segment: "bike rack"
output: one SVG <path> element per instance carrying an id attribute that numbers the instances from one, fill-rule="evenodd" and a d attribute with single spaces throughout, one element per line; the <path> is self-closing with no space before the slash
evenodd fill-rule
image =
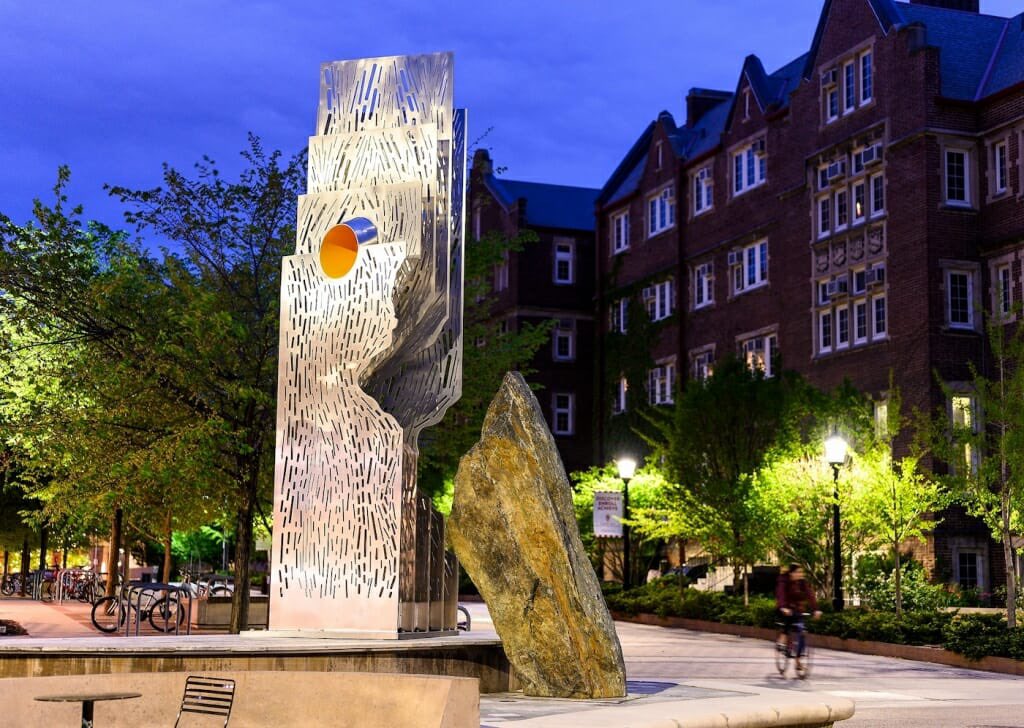
<path id="1" fill-rule="evenodd" d="M 89 580 L 93 582 L 94 586 L 98 585 L 97 575 L 92 571 L 85 569 L 65 569 L 58 572 L 56 579 L 55 600 L 59 603 L 63 603 L 66 591 L 73 589 L 74 582 L 83 579 Z"/>
<path id="2" fill-rule="evenodd" d="M 153 582 L 132 581 L 122 587 L 122 596 L 130 606 L 130 601 L 134 596 L 136 609 L 134 613 L 135 623 L 135 636 L 140 636 L 141 616 L 142 610 L 141 605 L 142 595 L 147 592 L 164 592 L 176 594 L 180 605 L 182 597 L 187 597 L 188 603 L 186 617 L 186 636 L 191 634 L 192 595 L 187 586 Z M 130 636 L 131 614 L 129 613 L 125 619 L 125 636 Z M 175 620 L 175 636 L 180 636 L 180 620 Z"/>

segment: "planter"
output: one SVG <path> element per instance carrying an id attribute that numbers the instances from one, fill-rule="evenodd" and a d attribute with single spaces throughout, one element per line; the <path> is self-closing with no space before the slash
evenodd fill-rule
<path id="1" fill-rule="evenodd" d="M 863 640 L 846 639 L 820 634 L 808 633 L 809 642 L 815 647 L 840 651 L 913 660 L 961 668 L 1024 676 L 1024 662 L 1003 657 L 985 657 L 979 660 L 972 660 L 960 654 L 938 647 L 905 645 Z M 620 612 L 612 612 L 613 618 L 619 621 L 760 639 L 774 641 L 778 635 L 774 629 L 741 625 L 736 625 L 677 617 L 661 617 L 651 614 L 628 615 Z"/>
<path id="2" fill-rule="evenodd" d="M 213 596 L 195 599 L 192 606 L 192 626 L 204 629 L 227 629 L 230 623 L 232 596 Z M 250 596 L 248 628 L 266 628 L 268 617 L 268 608 L 269 596 Z"/>

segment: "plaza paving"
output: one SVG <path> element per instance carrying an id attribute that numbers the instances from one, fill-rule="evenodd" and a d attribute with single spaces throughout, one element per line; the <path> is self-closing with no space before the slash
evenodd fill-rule
<path id="1" fill-rule="evenodd" d="M 484 726 L 542 726 L 599 725 L 598 718 L 610 710 L 637 710 L 660 701 L 714 701 L 760 694 L 780 701 L 787 694 L 804 698 L 815 692 L 853 699 L 858 706 L 854 718 L 839 724 L 845 728 L 870 727 L 879 728 L 1001 728 L 1024 725 L 1024 678 L 895 659 L 823 650 L 815 651 L 812 677 L 808 681 L 782 680 L 775 673 L 770 642 L 634 624 L 616 623 L 625 654 L 631 694 L 627 701 L 608 701 L 603 704 L 582 704 L 576 701 L 534 700 L 512 695 L 482 696 L 481 715 Z M 88 625 L 88 605 L 40 603 L 14 598 L 0 600 L 0 618 L 18 620 L 35 637 L 98 637 L 98 633 Z M 470 605 L 474 634 L 494 629 L 483 605 Z"/>

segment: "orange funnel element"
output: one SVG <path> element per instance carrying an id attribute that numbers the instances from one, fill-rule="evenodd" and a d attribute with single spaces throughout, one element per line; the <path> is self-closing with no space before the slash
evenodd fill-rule
<path id="1" fill-rule="evenodd" d="M 347 275 L 355 264 L 358 253 L 358 242 L 355 232 L 347 225 L 341 224 L 333 227 L 324 235 L 320 250 L 320 262 L 323 272 L 327 277 L 336 279 Z"/>

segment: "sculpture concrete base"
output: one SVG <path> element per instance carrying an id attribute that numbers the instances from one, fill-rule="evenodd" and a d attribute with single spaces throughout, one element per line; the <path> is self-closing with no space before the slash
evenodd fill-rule
<path id="1" fill-rule="evenodd" d="M 331 630 L 299 629 L 292 630 L 269 629 L 244 631 L 239 634 L 244 638 L 259 639 L 286 638 L 297 639 L 350 640 L 402 640 L 459 636 L 457 631 L 407 632 L 383 631 L 348 630 L 335 629 Z"/>

